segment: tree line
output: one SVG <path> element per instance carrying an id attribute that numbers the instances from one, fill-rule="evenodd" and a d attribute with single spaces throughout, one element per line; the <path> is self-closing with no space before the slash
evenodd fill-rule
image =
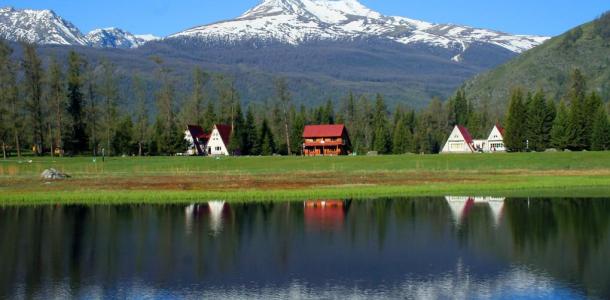
<path id="1" fill-rule="evenodd" d="M 0 41 L 0 140 L 4 157 L 27 154 L 42 155 L 103 155 L 171 155 L 183 152 L 188 148 L 183 136 L 187 124 L 196 124 L 209 131 L 216 123 L 231 125 L 233 129 L 229 147 L 231 153 L 245 155 L 297 155 L 301 153 L 303 128 L 309 124 L 346 124 L 354 153 L 362 154 L 376 150 L 379 154 L 439 153 L 452 127 L 457 124 L 467 126 L 473 136 L 486 137 L 494 123 L 506 123 L 505 143 L 511 151 L 540 150 L 550 148 L 577 150 L 608 150 L 608 115 L 601 99 L 594 93 L 587 94 L 585 79 L 578 70 L 574 73 L 570 90 L 557 108 L 554 99 L 547 99 L 543 92 L 525 93 L 518 88 L 513 91 L 505 118 L 498 108 L 492 109 L 488 102 L 472 103 L 462 89 L 445 101 L 434 98 L 426 108 L 419 110 L 399 105 L 390 112 L 382 95 L 358 95 L 349 93 L 340 99 L 328 99 L 323 106 L 309 107 L 293 103 L 288 83 L 282 78 L 276 79 L 274 96 L 263 102 L 249 103 L 245 108 L 232 78 L 221 74 L 212 74 L 195 67 L 190 78 L 193 87 L 186 91 L 179 90 L 179 81 L 160 57 L 150 57 L 157 65 L 153 85 L 139 74 L 121 78 L 116 67 L 109 62 L 91 63 L 73 50 L 63 62 L 53 56 L 43 63 L 34 45 L 22 44 L 22 54 L 16 59 L 11 46 Z"/>

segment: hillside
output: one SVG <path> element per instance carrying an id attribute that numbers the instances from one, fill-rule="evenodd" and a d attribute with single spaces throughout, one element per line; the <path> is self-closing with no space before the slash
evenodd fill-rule
<path id="1" fill-rule="evenodd" d="M 491 71 L 478 76 L 465 84 L 466 91 L 470 98 L 476 101 L 487 99 L 492 103 L 506 103 L 510 89 L 514 87 L 521 87 L 530 90 L 541 88 L 551 96 L 559 100 L 565 93 L 569 83 L 570 74 L 576 67 L 584 73 L 590 90 L 599 93 L 603 99 L 610 99 L 610 11 L 596 20 L 573 29 L 560 36 L 556 37 L 533 49 L 526 52 L 505 64 Z"/>

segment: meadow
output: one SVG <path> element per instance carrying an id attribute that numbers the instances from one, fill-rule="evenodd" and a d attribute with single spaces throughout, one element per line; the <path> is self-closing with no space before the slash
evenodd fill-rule
<path id="1" fill-rule="evenodd" d="M 0 161 L 0 204 L 97 203 L 169 203 L 213 200 L 242 201 L 287 200 L 416 196 L 470 195 L 493 196 L 610 196 L 610 152 L 562 152 L 558 153 L 524 153 L 457 155 L 423 155 L 327 157 L 108 157 L 103 160 L 99 157 L 94 161 L 92 157 L 61 158 L 57 157 L 32 157 Z M 53 181 L 40 179 L 40 173 L 50 166 L 70 175 L 70 179 Z"/>

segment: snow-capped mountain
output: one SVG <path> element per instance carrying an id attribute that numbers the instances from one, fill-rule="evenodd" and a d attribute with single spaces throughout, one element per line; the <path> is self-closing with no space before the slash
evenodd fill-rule
<path id="1" fill-rule="evenodd" d="M 159 39 L 151 35 L 146 35 L 138 36 L 117 28 L 106 28 L 104 29 L 96 29 L 90 32 L 85 36 L 90 46 L 101 48 L 118 48 L 123 49 L 136 48 L 149 41 Z"/>
<path id="2" fill-rule="evenodd" d="M 140 46 L 150 40 L 159 39 L 151 35 L 144 35 L 138 36 L 117 28 L 98 29 L 91 31 L 88 35 L 83 35 L 79 29 L 71 23 L 63 19 L 54 12 L 50 10 L 32 10 L 28 9 L 20 10 L 10 7 L 0 8 L 0 37 L 12 41 L 23 41 L 40 44 L 49 45 L 57 45 L 88 46 L 102 48 L 135 48 Z"/>
<path id="3" fill-rule="evenodd" d="M 296 45 L 313 40 L 348 40 L 372 38 L 382 38 L 392 40 L 402 44 L 416 45 L 416 44 L 455 49 L 465 51 L 471 43 L 484 43 L 496 45 L 515 53 L 520 53 L 542 43 L 548 38 L 536 36 L 512 35 L 495 31 L 448 24 L 435 24 L 403 17 L 385 16 L 366 7 L 356 0 L 264 0 L 262 3 L 235 19 L 192 28 L 175 34 L 169 38 L 185 37 L 219 41 L 230 43 L 245 40 L 272 41 Z M 460 60 L 457 54 L 453 60 Z"/>
<path id="4" fill-rule="evenodd" d="M 22 10 L 18 10 L 10 7 L 0 8 L 0 37 L 13 41 L 25 41 L 42 44 L 73 45 L 79 45 L 83 46 L 88 44 L 87 40 L 79 30 L 71 23 L 63 19 L 50 10 L 32 10 L 28 9 Z"/>

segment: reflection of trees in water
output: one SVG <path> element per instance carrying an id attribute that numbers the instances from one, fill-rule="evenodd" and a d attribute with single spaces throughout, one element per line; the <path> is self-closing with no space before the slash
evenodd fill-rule
<path id="1" fill-rule="evenodd" d="M 608 266 L 608 253 L 610 253 L 610 201 L 602 199 L 512 199 L 507 212 L 514 243 L 514 255 L 516 259 L 548 271 L 558 277 L 571 282 L 582 282 L 589 292 L 592 287 L 605 287 L 603 294 L 610 294 L 610 270 Z"/>
<path id="2" fill-rule="evenodd" d="M 601 286 L 610 281 L 607 258 L 609 248 L 610 204 L 607 200 L 507 199 L 500 220 L 489 206 L 475 203 L 468 215 L 456 224 L 451 210 L 444 198 L 381 199 L 372 201 L 345 201 L 343 226 L 306 231 L 304 204 L 271 202 L 259 204 L 237 203 L 225 204 L 218 224 L 214 225 L 209 208 L 187 211 L 185 206 L 170 205 L 102 206 L 71 206 L 17 207 L 0 209 L 0 291 L 12 291 L 16 280 L 27 284 L 29 293 L 68 277 L 68 288 L 75 292 L 93 284 L 111 285 L 136 278 L 157 284 L 219 282 L 237 272 L 248 274 L 282 274 L 292 271 L 303 258 L 298 255 L 322 255 L 316 248 L 342 252 L 327 252 L 348 261 L 360 259 L 356 264 L 362 264 L 366 258 L 384 263 L 395 249 L 407 248 L 402 259 L 408 262 L 417 254 L 447 255 L 448 265 L 456 266 L 451 260 L 464 255 L 489 257 L 506 264 L 518 262 L 546 271 L 570 282 L 584 282 L 585 286 Z M 420 261 L 437 261 L 435 257 L 420 257 Z M 215 226 L 223 229 L 214 235 L 209 233 Z M 367 253 L 366 257 L 347 255 L 351 253 Z M 437 267 L 442 271 L 443 265 L 439 262 Z"/>

